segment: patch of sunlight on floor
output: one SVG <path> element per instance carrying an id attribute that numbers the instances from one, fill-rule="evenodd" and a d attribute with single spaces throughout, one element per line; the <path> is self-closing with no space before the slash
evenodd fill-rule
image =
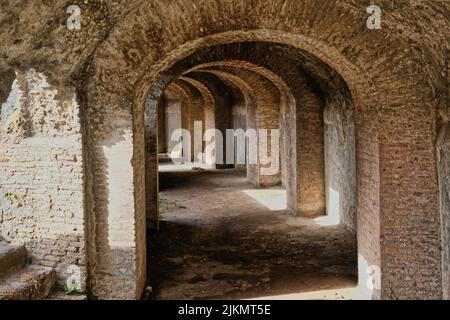
<path id="1" fill-rule="evenodd" d="M 327 215 L 318 217 L 313 220 L 317 225 L 324 226 L 332 226 L 340 224 L 340 196 L 339 192 L 330 187 L 329 187 L 328 191 L 327 204 Z"/>
<path id="2" fill-rule="evenodd" d="M 161 172 L 179 172 L 195 170 L 208 170 L 212 169 L 210 165 L 205 164 L 189 163 L 175 163 L 169 162 L 167 163 L 163 163 L 159 164 L 158 171 Z"/>
<path id="3" fill-rule="evenodd" d="M 313 291 L 298 293 L 281 295 L 271 296 L 267 296 L 250 299 L 247 300 L 364 300 L 364 296 L 362 292 L 359 287 L 355 286 L 355 287 L 342 288 L 338 289 L 333 289 Z"/>
<path id="4" fill-rule="evenodd" d="M 325 215 L 327 216 L 321 216 L 313 219 L 313 220 L 316 225 L 323 226 L 332 226 L 339 225 L 340 223 L 340 219 L 329 215 Z"/>
<path id="5" fill-rule="evenodd" d="M 241 191 L 259 203 L 267 208 L 272 211 L 285 210 L 287 207 L 287 195 L 286 190 L 282 189 L 257 189 L 259 190 L 251 189 Z"/>

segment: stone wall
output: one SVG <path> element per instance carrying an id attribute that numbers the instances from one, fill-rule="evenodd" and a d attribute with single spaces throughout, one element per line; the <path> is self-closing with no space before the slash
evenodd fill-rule
<path id="1" fill-rule="evenodd" d="M 450 57 L 447 57 L 446 76 L 447 74 L 447 89 L 445 93 L 445 99 L 442 100 L 441 115 L 442 124 L 437 141 L 437 150 L 438 170 L 440 190 L 440 201 L 442 240 L 442 271 L 443 299 L 450 299 L 450 121 Z M 447 48 L 447 53 L 450 53 L 450 47 Z"/>
<path id="2" fill-rule="evenodd" d="M 443 251 L 442 255 L 443 259 L 443 296 L 446 300 L 450 298 L 450 178 L 450 127 L 449 123 L 446 123 L 442 130 L 438 140 L 438 146 L 437 153 L 439 168 L 440 190 L 440 204 L 442 227 L 442 245 Z"/>
<path id="3" fill-rule="evenodd" d="M 157 122 L 158 128 L 158 133 L 157 137 L 158 143 L 158 154 L 163 153 L 167 153 L 168 151 L 167 147 L 166 126 L 166 111 L 164 97 L 161 97 L 161 98 L 158 104 L 158 124 Z"/>
<path id="4" fill-rule="evenodd" d="M 182 156 L 182 152 L 180 144 L 180 140 L 175 139 L 179 129 L 186 128 L 182 125 L 185 125 L 183 119 L 185 116 L 182 112 L 182 108 L 184 108 L 186 104 L 183 103 L 182 100 L 166 99 L 166 138 L 168 145 L 168 152 L 174 157 L 178 158 Z"/>
<path id="5" fill-rule="evenodd" d="M 283 44 L 295 49 L 295 56 L 305 70 L 326 86 L 320 63 L 327 65 L 345 80 L 351 93 L 356 115 L 357 211 L 358 253 L 363 265 L 381 267 L 381 288 L 376 296 L 386 298 L 438 298 L 442 296 L 441 232 L 436 147 L 439 100 L 435 99 L 448 83 L 442 74 L 443 58 L 449 55 L 444 49 L 450 33 L 450 3 L 444 0 L 422 1 L 380 1 L 383 10 L 381 30 L 366 30 L 367 1 L 313 0 L 286 1 L 282 0 L 226 1 L 199 0 L 194 6 L 184 0 L 164 1 L 79 1 L 82 13 L 82 28 L 78 31 L 67 30 L 67 1 L 41 1 L 1 2 L 0 21 L 2 27 L 0 53 L 0 79 L 7 79 L 14 67 L 43 69 L 52 84 L 83 89 L 86 105 L 82 104 L 86 130 L 86 216 L 89 226 L 88 240 L 91 283 L 101 297 L 137 297 L 142 290 L 145 247 L 142 205 L 145 201 L 142 183 L 144 160 L 139 151 L 142 136 L 133 125 L 140 117 L 150 89 L 161 80 L 168 82 L 179 74 L 163 74 L 196 50 L 226 43 L 260 41 Z M 29 116 L 27 125 L 19 122 L 16 139 L 13 143 L 20 144 L 33 137 L 34 120 Z M 274 51 L 260 51 L 261 60 L 270 61 Z M 191 60 L 192 65 L 209 60 Z"/>
<path id="6" fill-rule="evenodd" d="M 327 213 L 334 221 L 342 223 L 354 230 L 356 229 L 356 204 L 357 202 L 356 185 L 355 123 L 353 106 L 351 101 L 341 96 L 335 96 L 328 100 L 324 111 L 325 137 L 325 184 Z"/>
<path id="7" fill-rule="evenodd" d="M 191 157 L 193 162 L 197 163 L 201 163 L 203 159 L 203 152 L 204 148 L 203 137 L 205 129 L 205 112 L 204 107 L 205 105 L 203 97 L 200 91 L 192 84 L 183 80 L 179 80 L 175 82 L 185 93 L 187 97 L 187 101 L 190 105 L 189 128 L 191 136 Z M 195 134 L 199 135 L 196 142 Z M 200 129 L 199 123 L 201 123 L 201 127 Z"/>
<path id="8" fill-rule="evenodd" d="M 230 86 L 233 90 L 233 103 L 231 108 L 232 118 L 232 127 L 235 131 L 240 130 L 246 131 L 246 102 L 242 93 L 234 86 Z M 238 147 L 238 139 L 239 138 L 235 137 L 234 154 L 235 169 L 245 171 L 246 169 L 246 163 L 238 163 L 241 162 L 245 162 L 245 152 L 246 146 L 244 150 L 240 147 Z"/>
<path id="9" fill-rule="evenodd" d="M 231 166 L 226 164 L 226 155 L 227 151 L 226 146 L 226 129 L 231 128 L 232 119 L 231 110 L 231 105 L 232 97 L 228 87 L 215 75 L 204 73 L 194 73 L 196 72 L 186 75 L 191 78 L 204 84 L 214 97 L 214 114 L 215 124 L 214 128 L 221 132 L 216 132 L 215 138 L 216 146 L 216 168 L 221 169 L 228 168 Z M 219 140 L 220 134 L 222 142 Z"/>
<path id="10" fill-rule="evenodd" d="M 167 113 L 167 106 L 165 97 L 163 95 L 159 101 L 149 100 L 146 105 L 144 112 L 145 142 L 145 189 L 146 213 L 147 227 L 154 229 L 159 229 L 159 197 L 158 154 L 161 148 L 170 152 L 170 148 L 166 141 L 171 138 L 168 135 L 168 129 L 167 122 L 170 118 Z"/>
<path id="11" fill-rule="evenodd" d="M 63 285 L 68 277 L 75 276 L 80 272 L 80 278 L 76 280 L 84 290 L 85 282 L 85 271 L 83 189 L 83 166 L 80 124 L 78 115 L 79 109 L 74 95 L 65 100 L 57 98 L 58 90 L 49 85 L 44 75 L 33 70 L 18 72 L 8 99 L 1 107 L 0 142 L 0 237 L 9 242 L 25 245 L 34 263 L 55 268 L 59 284 Z"/>
<path id="12" fill-rule="evenodd" d="M 318 216 L 326 214 L 325 197 L 325 183 L 324 172 L 325 168 L 324 145 L 324 131 L 323 108 L 323 102 L 320 98 L 319 91 L 315 90 L 312 79 L 300 74 L 297 78 L 297 86 L 301 87 L 296 89 L 293 93 L 296 99 L 296 130 L 297 134 L 296 138 L 297 158 L 297 193 L 298 215 L 302 216 L 311 217 Z"/>

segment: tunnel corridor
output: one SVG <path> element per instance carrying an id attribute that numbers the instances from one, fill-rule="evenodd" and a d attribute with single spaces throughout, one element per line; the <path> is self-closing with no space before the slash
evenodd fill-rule
<path id="1" fill-rule="evenodd" d="M 266 188 L 256 188 L 246 181 L 245 172 L 232 169 L 212 170 L 181 168 L 169 163 L 162 163 L 160 167 L 160 202 L 161 218 L 159 232 L 150 231 L 148 237 L 149 280 L 153 290 L 153 299 L 221 299 L 243 298 L 247 299 L 294 294 L 294 298 L 303 298 L 295 294 L 304 293 L 308 299 L 348 299 L 357 297 L 340 293 L 340 289 L 350 289 L 356 287 L 357 282 L 356 267 L 356 235 L 344 226 L 334 224 L 324 217 L 313 219 L 293 217 L 286 209 L 285 190 L 278 186 Z"/>
<path id="2" fill-rule="evenodd" d="M 45 297 L 55 287 L 85 294 L 88 299 L 140 299 L 151 291 L 154 299 L 182 298 L 191 299 L 227 297 L 245 298 L 278 297 L 352 298 L 356 284 L 366 299 L 450 299 L 450 78 L 450 1 L 443 0 L 362 1 L 358 0 L 187 0 L 57 1 L 0 1 L 0 189 L 0 248 L 8 262 L 17 252 L 20 262 L 4 268 L 0 251 L 0 277 L 11 287 L 17 287 L 16 277 L 35 268 L 24 288 L 35 288 L 35 279 L 44 286 L 32 297 Z"/>
<path id="3" fill-rule="evenodd" d="M 351 298 L 332 290 L 356 288 L 358 280 L 357 266 L 355 125 L 353 100 L 346 83 L 337 72 L 306 52 L 281 44 L 258 41 L 242 41 L 201 48 L 173 64 L 150 91 L 144 112 L 145 135 L 148 271 L 147 275 L 154 299 L 253 298 L 315 292 L 318 299 L 329 299 L 330 292 L 323 294 L 322 290 L 331 290 L 333 298 Z"/>

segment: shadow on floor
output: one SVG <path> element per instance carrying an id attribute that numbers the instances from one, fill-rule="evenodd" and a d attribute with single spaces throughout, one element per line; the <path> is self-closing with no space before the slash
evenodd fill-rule
<path id="1" fill-rule="evenodd" d="M 251 298 L 356 286 L 356 235 L 341 226 L 319 226 L 310 223 L 306 224 L 300 219 L 290 216 L 288 212 L 283 210 L 271 211 L 243 192 L 252 188 L 241 173 L 226 170 L 224 171 L 208 171 L 166 172 L 160 176 L 161 190 L 161 197 L 174 206 L 166 206 L 158 233 L 149 231 L 148 239 L 149 277 L 154 299 L 226 299 Z"/>

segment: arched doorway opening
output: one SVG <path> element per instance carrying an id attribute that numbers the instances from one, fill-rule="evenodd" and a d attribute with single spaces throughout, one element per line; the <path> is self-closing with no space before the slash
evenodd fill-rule
<path id="1" fill-rule="evenodd" d="M 136 168 L 127 168 L 123 175 L 132 178 L 134 200 L 135 224 L 133 235 L 135 246 L 132 246 L 131 256 L 138 261 L 134 275 L 124 276 L 131 281 L 137 281 L 134 285 L 137 291 L 141 292 L 144 285 L 146 268 L 144 263 L 145 255 L 145 219 L 152 220 L 151 212 L 156 212 L 145 208 L 143 198 L 151 199 L 150 194 L 157 195 L 157 189 L 152 189 L 148 181 L 157 181 L 155 174 L 156 170 L 149 170 L 151 166 L 145 165 L 145 176 L 142 165 L 152 157 L 146 157 L 144 150 L 151 151 L 146 144 L 144 127 L 149 125 L 144 120 L 144 109 L 153 110 L 156 115 L 157 106 L 164 91 L 171 82 L 181 76 L 180 81 L 188 82 L 193 80 L 185 81 L 189 78 L 199 81 L 198 77 L 205 73 L 216 77 L 228 75 L 227 81 L 232 83 L 232 78 L 246 79 L 238 73 L 250 73 L 254 71 L 243 68 L 237 71 L 228 62 L 221 66 L 220 61 L 224 61 L 223 53 L 217 55 L 221 59 L 202 59 L 201 47 L 209 48 L 216 46 L 220 52 L 220 46 L 227 45 L 231 46 L 236 45 L 252 46 L 255 42 L 270 46 L 273 45 L 281 47 L 272 50 L 271 54 L 277 52 L 278 56 L 274 54 L 266 57 L 278 57 L 272 61 L 264 56 L 262 61 L 255 63 L 251 50 L 248 57 L 239 56 L 229 60 L 249 62 L 261 66 L 261 70 L 273 68 L 276 61 L 281 62 L 282 53 L 303 66 L 299 69 L 307 79 L 312 79 L 311 83 L 317 83 L 310 89 L 309 93 L 301 90 L 302 86 L 289 85 L 289 79 L 292 81 L 298 73 L 292 71 L 284 73 L 285 80 L 282 73 L 272 72 L 285 82 L 295 100 L 296 93 L 292 90 L 298 90 L 298 100 L 304 99 L 305 104 L 309 103 L 308 99 L 314 99 L 316 92 L 328 92 L 316 101 L 323 104 L 320 113 L 309 110 L 306 114 L 298 116 L 305 116 L 305 123 L 311 124 L 314 118 L 306 119 L 313 114 L 318 119 L 322 119 L 323 111 L 327 115 L 322 130 L 328 130 L 328 135 L 324 135 L 320 141 L 323 145 L 323 154 L 333 154 L 334 150 L 330 149 L 339 138 L 349 138 L 348 143 L 349 148 L 356 142 L 355 155 L 352 159 L 351 153 L 343 152 L 339 154 L 343 159 L 338 167 L 325 168 L 326 159 L 322 158 L 323 166 L 323 177 L 322 184 L 333 189 L 335 193 L 324 190 L 323 206 L 334 204 L 334 214 L 339 213 L 339 220 L 346 219 L 349 227 L 354 227 L 358 237 L 358 249 L 359 283 L 367 283 L 367 279 L 374 276 L 366 271 L 379 264 L 379 248 L 377 244 L 379 235 L 376 227 L 368 233 L 366 228 L 373 228 L 373 223 L 377 224 L 377 199 L 376 201 L 378 172 L 376 168 L 377 149 L 376 128 L 373 122 L 368 121 L 370 113 L 375 111 L 366 108 L 374 102 L 370 99 L 362 100 L 362 96 L 368 91 L 369 84 L 358 77 L 362 73 L 346 61 L 340 59 L 338 54 L 332 59 L 328 54 L 334 50 L 328 48 L 324 52 L 309 39 L 305 42 L 303 37 L 284 34 L 281 41 L 279 32 L 270 33 L 265 30 L 264 35 L 265 41 L 261 41 L 258 31 L 244 32 L 232 32 L 209 37 L 201 40 L 192 42 L 180 47 L 164 61 L 151 67 L 152 71 L 143 75 L 130 103 L 133 108 L 132 121 L 125 112 L 121 117 L 124 122 L 132 123 L 133 127 L 131 131 L 118 129 L 123 139 L 123 133 L 129 132 L 131 137 L 126 138 L 121 148 L 131 148 L 132 152 L 131 163 L 139 166 L 140 170 Z M 342 186 L 342 195 L 351 196 L 350 198 L 341 197 L 341 193 L 336 190 L 339 186 L 332 185 L 332 177 L 342 171 L 342 165 L 356 166 L 356 177 L 346 177 L 345 181 L 348 185 Z M 299 207 L 292 212 L 299 212 L 302 197 L 298 197 L 298 191 L 309 184 L 301 184 L 295 188 L 287 188 L 294 207 Z M 304 173 L 308 179 L 308 171 L 298 169 L 296 179 L 285 179 L 285 185 L 297 183 Z M 370 132 L 370 141 L 363 141 L 352 135 L 352 127 L 356 123 L 356 134 L 363 132 L 365 136 Z M 300 161 L 286 162 L 280 167 L 294 166 L 308 163 Z M 378 286 L 369 290 L 368 296 L 377 296 Z M 285 103 L 284 107 L 280 102 L 280 109 L 285 108 L 292 112 L 293 104 Z M 333 117 L 338 117 L 346 122 L 340 122 L 339 126 L 333 125 Z M 287 133 L 294 133 L 290 138 L 297 138 L 298 134 L 297 130 L 286 130 Z M 199 61 L 189 56 L 200 51 Z M 185 72 L 196 73 L 196 77 L 186 76 Z M 336 110 L 348 110 L 340 114 L 336 114 Z M 97 289 L 101 285 L 102 280 L 96 282 Z M 356 119 L 352 120 L 353 109 L 356 114 Z M 92 267 L 93 276 L 99 275 Z M 111 157 L 116 151 L 108 150 Z M 296 128 L 305 130 L 306 126 L 299 126 Z M 355 215 L 358 215 L 358 224 L 355 223 Z M 119 148 L 115 141 L 112 148 Z M 203 41 L 209 41 L 208 46 L 204 45 Z M 110 206 L 109 212 L 117 209 Z M 317 149 L 312 148 L 313 153 L 317 154 Z M 358 206 L 356 206 L 356 193 L 358 197 Z M 351 189 L 352 183 L 357 192 Z M 375 277 L 379 278 L 380 274 L 376 272 Z M 200 70 L 194 69 L 201 64 Z M 297 147 L 306 146 L 297 143 Z M 285 148 L 283 152 L 287 152 L 290 148 Z M 284 161 L 288 157 L 279 157 Z M 118 212 L 119 217 L 125 213 Z M 123 167 L 115 168 L 124 171 Z M 157 128 L 156 124 L 149 127 Z M 247 74 L 247 80 L 252 78 Z M 240 92 L 245 93 L 245 87 Z M 284 96 L 288 102 L 289 96 Z M 97 238 L 97 243 L 103 241 Z M 110 269 L 111 264 L 105 266 Z M 155 122 L 158 117 L 153 117 Z M 370 154 L 370 159 L 365 158 Z M 289 138 L 289 134 L 283 135 Z M 297 190 L 295 196 L 293 190 Z M 156 201 L 150 201 L 154 205 Z M 348 124 L 343 127 L 342 123 Z M 349 210 L 342 210 L 344 207 Z M 358 153 L 362 150 L 366 152 Z"/>
<path id="2" fill-rule="evenodd" d="M 327 74 L 326 67 L 322 66 L 323 83 L 320 87 L 314 78 L 307 74 L 296 56 L 293 48 L 261 42 L 245 42 L 209 47 L 188 57 L 174 65 L 174 68 L 181 68 L 194 62 L 203 61 L 181 73 L 169 83 L 163 96 L 166 104 L 150 100 L 148 104 L 155 114 L 165 113 L 164 122 L 173 131 L 180 129 L 170 124 L 176 122 L 193 135 L 193 124 L 181 119 L 202 118 L 192 113 L 199 99 L 205 104 L 203 114 L 207 118 L 207 110 L 212 110 L 213 123 L 218 124 L 220 139 L 227 136 L 226 129 L 245 130 L 250 128 L 280 130 L 276 161 L 271 153 L 269 158 L 280 167 L 268 177 L 250 163 L 246 164 L 247 182 L 257 187 L 267 187 L 279 184 L 286 189 L 285 202 L 280 208 L 275 203 L 280 199 L 270 201 L 270 194 L 279 191 L 263 189 L 242 191 L 268 207 L 280 212 L 272 214 L 278 217 L 285 210 L 293 216 L 315 218 L 302 221 L 325 226 L 342 224 L 348 232 L 325 228 L 321 231 L 323 238 L 310 239 L 310 247 L 298 243 L 289 247 L 291 251 L 283 251 L 284 244 L 280 243 L 270 250 L 282 253 L 292 259 L 296 252 L 308 252 L 302 256 L 307 256 L 314 250 L 312 242 L 322 242 L 334 232 L 334 238 L 341 238 L 340 246 L 334 247 L 334 251 L 342 253 L 341 257 L 334 257 L 337 264 L 331 267 L 345 269 L 343 277 L 348 276 L 356 267 L 356 237 L 351 238 L 355 231 L 356 179 L 354 118 L 352 101 L 344 81 L 337 75 Z M 156 288 L 164 285 L 163 277 L 172 279 L 183 271 L 178 267 L 169 274 L 168 261 L 161 263 L 161 257 L 173 260 L 181 257 L 164 254 L 170 251 L 169 247 L 176 247 L 176 240 L 165 243 L 157 237 L 150 242 L 155 271 L 153 277 Z M 216 191 L 224 193 L 212 203 L 221 203 L 224 207 L 228 205 L 234 208 L 228 212 L 228 222 L 220 224 L 216 230 L 210 228 L 208 232 L 218 237 L 192 243 L 189 248 L 182 244 L 179 249 L 185 252 L 198 247 L 208 247 L 208 240 L 218 245 L 217 239 L 221 238 L 220 234 L 227 224 L 233 224 L 231 212 L 244 211 L 252 206 L 233 207 L 233 200 L 240 198 L 234 193 L 225 201 L 226 191 L 219 181 L 203 179 L 210 188 L 216 184 L 221 186 Z M 159 236 L 166 240 L 171 236 L 187 242 L 203 233 L 201 228 L 193 228 L 194 222 L 188 223 L 184 220 L 177 228 L 177 218 L 183 221 L 183 213 L 175 212 L 170 218 L 169 226 L 163 225 L 163 233 L 173 228 L 174 234 L 185 235 L 181 238 L 166 234 Z M 156 116 L 149 116 L 154 122 L 147 125 L 150 144 L 146 144 L 146 150 L 152 150 L 155 154 L 161 143 L 154 144 L 156 133 L 163 124 L 155 121 Z M 178 286 L 172 282 L 173 292 L 188 291 L 179 289 L 197 282 L 191 279 L 199 279 L 205 284 L 207 271 L 179 279 Z M 274 225 L 285 223 L 287 228 L 274 231 L 280 239 L 287 234 L 289 221 L 271 221 L 265 215 L 259 219 L 253 215 L 254 225 L 246 224 L 246 230 L 253 229 L 264 220 Z M 213 215 L 217 206 L 207 211 L 208 199 L 197 197 L 197 201 L 204 201 L 200 207 L 188 201 L 187 208 L 183 206 L 185 216 L 190 216 L 192 210 L 199 210 L 209 216 Z M 297 263 L 297 270 L 311 278 L 312 270 L 305 270 L 306 262 L 300 259 Z M 171 149 L 166 142 L 164 150 L 169 150 L 177 160 L 183 152 Z M 329 275 L 325 275 L 320 261 L 315 271 L 330 282 Z M 153 176 L 146 185 L 148 193 L 157 189 L 150 186 L 157 179 Z M 272 59 L 260 59 L 257 52 L 270 52 Z M 303 289 L 296 286 L 282 289 L 290 293 Z M 216 270 L 210 277 L 214 282 L 221 270 L 213 265 Z M 322 253 L 316 252 L 309 260 L 325 258 Z M 175 193 L 175 198 L 169 200 L 177 202 L 187 199 Z M 187 153 L 188 157 L 183 163 L 191 163 L 192 146 Z M 206 193 L 205 189 L 192 189 L 192 193 Z M 207 106 L 208 94 L 212 97 L 213 106 Z M 239 235 L 239 230 L 229 229 L 225 232 Z M 274 239 L 267 236 L 262 240 L 274 244 Z M 234 223 L 245 225 L 238 217 L 234 216 Z M 195 230 L 190 233 L 182 233 L 183 227 Z M 164 112 L 154 110 L 154 105 L 165 108 Z M 194 261 L 196 274 L 200 272 L 199 264 Z M 216 296 L 213 288 L 209 288 L 209 296 Z M 181 298 L 167 292 L 164 297 Z M 290 271 L 278 270 L 278 277 Z M 247 163 L 250 158 L 248 148 L 245 152 Z M 283 264 L 279 255 L 275 255 L 279 265 Z M 174 106 L 178 108 L 175 116 L 171 113 Z M 159 250 L 153 243 L 163 246 L 164 250 Z M 216 223 L 205 219 L 201 224 Z M 178 188 L 182 181 L 172 181 Z M 277 278 L 277 273 L 270 273 L 272 279 Z M 241 262 L 238 255 L 235 259 L 236 265 Z M 230 100 L 225 97 L 239 93 Z M 276 69 L 279 76 L 267 68 Z M 165 140 L 170 139 L 171 134 L 165 134 Z M 277 287 L 272 282 L 265 287 Z M 298 239 L 307 232 L 296 234 Z M 207 194 L 212 200 L 215 194 Z M 147 208 L 148 214 L 155 208 Z M 256 274 L 265 274 L 260 269 Z M 244 115 L 242 119 L 233 115 Z M 239 122 L 241 126 L 230 126 Z M 201 128 L 209 126 L 200 123 Z M 166 171 L 162 176 L 168 179 Z M 226 175 L 219 178 L 226 181 Z M 328 90 L 327 94 L 323 94 L 323 89 Z M 154 174 L 153 166 L 148 166 Z M 183 179 L 191 179 L 190 174 Z M 233 278 L 239 277 L 235 271 Z M 289 82 L 290 86 L 284 81 L 283 77 Z M 158 219 L 150 217 L 151 222 Z M 221 142 L 221 146 L 230 144 Z M 209 158 L 201 156 L 196 159 Z M 190 293 L 196 297 L 200 294 Z M 188 294 L 184 298 L 193 297 Z M 270 289 L 265 295 L 271 294 Z M 247 139 L 252 137 L 247 133 Z M 150 270 L 149 277 L 153 278 Z M 167 184 L 163 183 L 166 190 Z"/>

